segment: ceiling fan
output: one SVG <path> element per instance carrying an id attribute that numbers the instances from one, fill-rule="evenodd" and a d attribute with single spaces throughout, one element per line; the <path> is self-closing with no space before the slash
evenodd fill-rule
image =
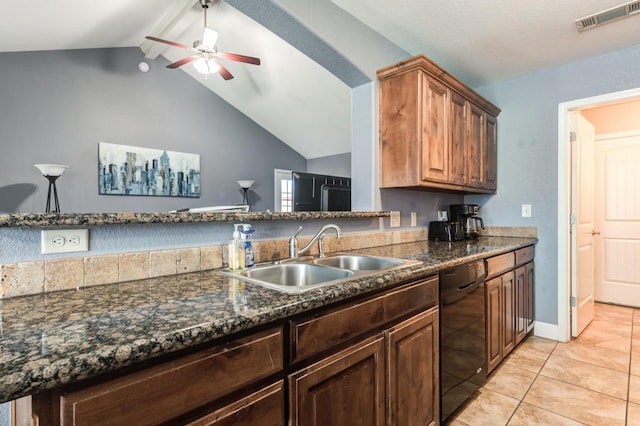
<path id="1" fill-rule="evenodd" d="M 179 43 L 162 39 L 152 36 L 147 36 L 144 38 L 154 41 L 159 42 L 178 47 L 195 52 L 195 54 L 184 58 L 168 65 L 167 68 L 174 69 L 192 62 L 197 71 L 206 75 L 210 74 L 219 73 L 225 80 L 229 80 L 234 77 L 225 66 L 219 60 L 224 59 L 256 65 L 260 65 L 261 62 L 259 58 L 232 53 L 219 52 L 216 45 L 219 33 L 207 26 L 207 10 L 212 0 L 199 0 L 204 12 L 204 31 L 202 39 L 194 41 L 192 47 Z"/>

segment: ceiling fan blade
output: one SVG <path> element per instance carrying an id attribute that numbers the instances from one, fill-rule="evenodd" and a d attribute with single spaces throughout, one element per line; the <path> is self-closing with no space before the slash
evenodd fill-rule
<path id="1" fill-rule="evenodd" d="M 205 27 L 202 42 L 202 44 L 208 48 L 208 49 L 213 50 L 215 46 L 215 44 L 219 36 L 218 32 L 208 27 Z"/>
<path id="2" fill-rule="evenodd" d="M 171 41 L 166 40 L 151 36 L 147 36 L 144 38 L 154 41 L 163 43 L 177 47 L 184 48 L 182 49 L 192 50 L 192 48 L 186 45 Z"/>
<path id="3" fill-rule="evenodd" d="M 215 62 L 219 67 L 218 73 L 226 80 L 229 80 L 234 78 L 232 74 L 229 71 L 220 61 L 215 61 Z"/>
<path id="4" fill-rule="evenodd" d="M 253 57 L 237 54 L 231 53 L 219 52 L 218 55 L 221 58 L 239 62 L 242 62 L 256 65 L 260 65 L 261 61 L 259 58 Z"/>
<path id="5" fill-rule="evenodd" d="M 186 57 L 180 60 L 175 62 L 168 65 L 167 64 L 167 68 L 174 69 L 191 62 L 199 58 L 201 56 L 197 55 L 193 55 L 195 56 Z"/>

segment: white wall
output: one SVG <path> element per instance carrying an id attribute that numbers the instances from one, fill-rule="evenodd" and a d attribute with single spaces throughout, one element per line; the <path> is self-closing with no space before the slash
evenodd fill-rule
<path id="1" fill-rule="evenodd" d="M 483 216 L 489 219 L 487 225 L 518 226 L 537 226 L 539 242 L 536 248 L 536 320 L 551 324 L 558 324 L 557 275 L 558 238 L 557 227 L 558 214 L 557 195 L 558 178 L 557 168 L 558 103 L 640 87 L 640 45 L 634 47 L 572 63 L 518 78 L 477 88 L 478 92 L 502 109 L 498 124 L 498 193 L 494 196 L 465 196 L 465 202 L 477 202 L 482 206 Z M 532 218 L 520 218 L 522 203 L 532 204 Z"/>

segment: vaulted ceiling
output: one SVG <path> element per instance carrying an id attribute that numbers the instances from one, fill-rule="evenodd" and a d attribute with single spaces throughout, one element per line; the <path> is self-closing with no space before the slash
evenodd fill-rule
<path id="1" fill-rule="evenodd" d="M 229 0 L 225 2 L 216 0 L 209 10 L 209 25 L 220 33 L 219 50 L 261 57 L 261 67 L 235 63 L 226 64 L 235 77 L 227 82 L 215 75 L 205 78 L 190 66 L 172 72 L 186 72 L 307 158 L 350 152 L 351 89 L 374 80 L 376 69 L 419 53 L 425 54 L 472 87 L 515 77 L 573 61 L 640 44 L 640 17 L 634 16 L 581 33 L 576 30 L 573 20 L 619 5 L 620 0 L 487 0 L 480 2 L 456 0 L 407 0 L 400 2 L 376 0 Z M 102 2 L 33 0 L 29 2 L 2 0 L 0 4 L 0 52 L 142 46 L 151 67 L 162 67 L 185 56 L 186 51 L 174 47 L 143 44 L 145 35 L 155 35 L 189 45 L 201 37 L 203 22 L 200 4 L 195 0 L 111 0 Z"/>

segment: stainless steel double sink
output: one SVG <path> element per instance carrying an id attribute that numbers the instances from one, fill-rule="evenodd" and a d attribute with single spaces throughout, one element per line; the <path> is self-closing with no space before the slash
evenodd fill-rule
<path id="1" fill-rule="evenodd" d="M 418 261 L 384 257 L 350 254 L 336 254 L 325 257 L 307 257 L 295 259 L 289 259 L 275 264 L 257 265 L 252 268 L 239 271 L 221 271 L 222 274 L 261 285 L 288 293 L 298 293 L 313 289 L 343 282 L 356 277 L 370 275 L 377 272 L 387 271 L 418 263 Z"/>

